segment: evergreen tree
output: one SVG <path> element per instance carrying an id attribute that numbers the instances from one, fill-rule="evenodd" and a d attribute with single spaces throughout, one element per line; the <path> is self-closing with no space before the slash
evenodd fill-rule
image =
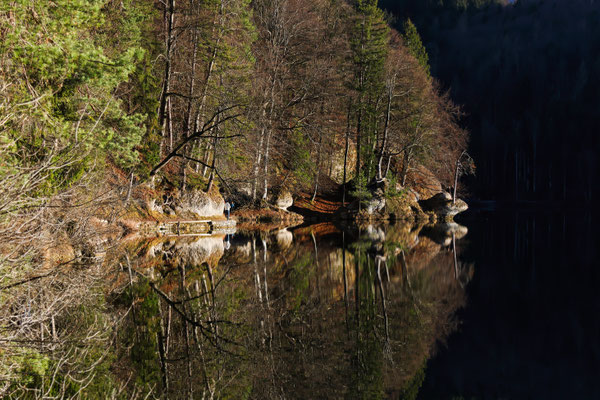
<path id="1" fill-rule="evenodd" d="M 354 74 L 351 86 L 355 93 L 354 109 L 356 124 L 356 147 L 357 151 L 356 176 L 360 173 L 362 159 L 364 165 L 370 165 L 374 155 L 369 145 L 374 142 L 377 125 L 377 112 L 378 100 L 384 88 L 384 78 L 385 62 L 388 50 L 389 28 L 385 22 L 383 11 L 377 7 L 377 0 L 358 0 L 355 4 L 356 15 L 351 39 L 352 61 L 354 69 Z M 372 171 L 368 170 L 367 174 L 370 179 Z"/>
<path id="2" fill-rule="evenodd" d="M 429 77 L 430 73 L 429 58 L 427 52 L 423 44 L 420 36 L 415 26 L 410 19 L 407 19 L 403 25 L 404 33 L 403 37 L 406 45 L 413 56 L 418 60 L 420 64 L 426 72 Z"/>
<path id="3" fill-rule="evenodd" d="M 118 86 L 128 80 L 144 52 L 137 44 L 138 39 L 130 32 L 121 32 L 121 41 L 109 41 L 110 22 L 107 17 L 113 10 L 102 1 L 76 1 L 58 0 L 52 3 L 42 2 L 16 1 L 0 7 L 0 70 L 4 72 L 0 77 L 0 86 L 4 100 L 2 108 L 2 141 L 13 145 L 13 156 L 6 158 L 17 167 L 27 167 L 35 171 L 39 165 L 52 165 L 44 182 L 39 182 L 38 189 L 47 192 L 71 185 L 93 164 L 107 157 L 122 166 L 130 166 L 137 162 L 136 147 L 143 133 L 142 123 L 144 118 L 142 114 L 124 112 L 116 94 Z"/>

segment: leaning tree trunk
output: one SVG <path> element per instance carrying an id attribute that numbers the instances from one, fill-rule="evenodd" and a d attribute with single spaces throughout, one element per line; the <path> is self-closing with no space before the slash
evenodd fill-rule
<path id="1" fill-rule="evenodd" d="M 209 181 L 207 187 L 207 192 L 210 192 L 212 188 L 216 171 L 217 150 L 219 135 L 219 129 L 217 125 L 214 130 L 213 154 L 213 155 L 211 167 L 211 171 Z M 217 123 L 219 122 L 217 116 Z"/>

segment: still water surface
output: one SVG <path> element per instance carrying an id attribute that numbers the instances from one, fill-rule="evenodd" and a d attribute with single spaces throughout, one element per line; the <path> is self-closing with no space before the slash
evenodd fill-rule
<path id="1" fill-rule="evenodd" d="M 325 223 L 298 228 L 202 237 L 170 237 L 123 244 L 111 261 L 118 266 L 113 280 L 116 284 L 112 302 L 125 315 L 120 328 L 117 354 L 122 376 L 135 376 L 131 381 L 141 391 L 148 387 L 170 398 L 283 398 L 298 399 L 321 398 L 415 398 L 425 376 L 427 362 L 445 338 L 458 327 L 455 312 L 466 304 L 465 290 L 474 273 L 474 264 L 463 262 L 461 254 L 468 229 L 456 224 L 434 227 L 415 227 L 401 225 L 344 229 Z"/>
<path id="2" fill-rule="evenodd" d="M 598 243 L 598 216 L 590 210 L 580 209 L 573 210 L 537 209 L 517 209 L 471 212 L 461 222 L 469 227 L 468 243 L 460 257 L 475 265 L 475 273 L 466 290 L 467 306 L 456 313 L 461 326 L 428 364 L 425 382 L 420 392 L 421 399 L 600 399 L 600 277 Z"/>
<path id="3" fill-rule="evenodd" d="M 116 350 L 122 376 L 135 376 L 130 383 L 170 398 L 198 398 L 309 399 L 316 398 L 471 399 L 600 399 L 600 301 L 597 293 L 600 283 L 591 216 L 578 214 L 568 218 L 557 212 L 481 211 L 465 216 L 460 224 L 434 227 L 396 225 L 343 228 L 327 223 L 278 230 L 238 232 L 233 235 L 174 237 L 127 243 L 113 254 L 115 291 L 110 301 L 124 314 Z"/>

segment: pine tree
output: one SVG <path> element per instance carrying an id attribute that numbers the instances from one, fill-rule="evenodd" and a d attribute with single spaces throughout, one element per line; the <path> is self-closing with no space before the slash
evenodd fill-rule
<path id="1" fill-rule="evenodd" d="M 375 139 L 375 134 L 377 127 L 377 110 L 378 100 L 384 88 L 385 61 L 387 56 L 389 36 L 389 28 L 385 22 L 383 11 L 378 8 L 376 0 L 358 0 L 355 4 L 356 15 L 351 39 L 352 61 L 354 69 L 354 75 L 351 87 L 355 93 L 354 109 L 356 124 L 356 146 L 357 152 L 356 173 L 357 177 L 361 169 L 361 160 L 364 165 L 370 165 L 374 155 L 369 146 Z M 368 179 L 373 171 L 367 171 Z"/>
<path id="2" fill-rule="evenodd" d="M 47 194 L 71 185 L 95 164 L 107 157 L 120 166 L 130 166 L 137 162 L 136 148 L 142 137 L 144 115 L 125 112 L 117 93 L 119 86 L 128 80 L 145 51 L 138 45 L 139 37 L 132 31 L 127 32 L 121 28 L 119 41 L 111 37 L 111 13 L 120 11 L 104 1 L 76 1 L 32 2 L 20 0 L 0 6 L 0 70 L 6 72 L 0 76 L 1 97 L 5 100 L 0 112 L 2 123 L 2 140 L 15 145 L 12 160 L 15 164 L 36 170 L 38 165 L 53 165 L 44 182 L 39 182 L 38 192 Z"/>
<path id="3" fill-rule="evenodd" d="M 430 72 L 429 59 L 427 52 L 423 44 L 420 36 L 415 26 L 410 19 L 407 19 L 403 25 L 404 31 L 403 39 L 410 52 L 419 62 L 419 63 L 424 69 L 428 76 L 430 76 Z"/>

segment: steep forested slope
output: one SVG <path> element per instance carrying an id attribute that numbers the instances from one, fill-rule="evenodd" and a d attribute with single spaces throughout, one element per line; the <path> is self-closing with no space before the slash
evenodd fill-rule
<path id="1" fill-rule="evenodd" d="M 477 189 L 481 197 L 520 200 L 551 200 L 589 202 L 598 197 L 598 136 L 595 131 L 598 125 L 600 100 L 598 96 L 600 85 L 597 72 L 600 67 L 599 47 L 600 43 L 600 4 L 588 1 L 534 0 L 521 0 L 509 6 L 495 1 L 465 2 L 442 2 L 382 1 L 383 5 L 400 17 L 411 16 L 424 37 L 432 65 L 432 71 L 451 91 L 454 100 L 465 105 L 466 121 L 472 132 L 471 148 L 478 165 Z"/>

